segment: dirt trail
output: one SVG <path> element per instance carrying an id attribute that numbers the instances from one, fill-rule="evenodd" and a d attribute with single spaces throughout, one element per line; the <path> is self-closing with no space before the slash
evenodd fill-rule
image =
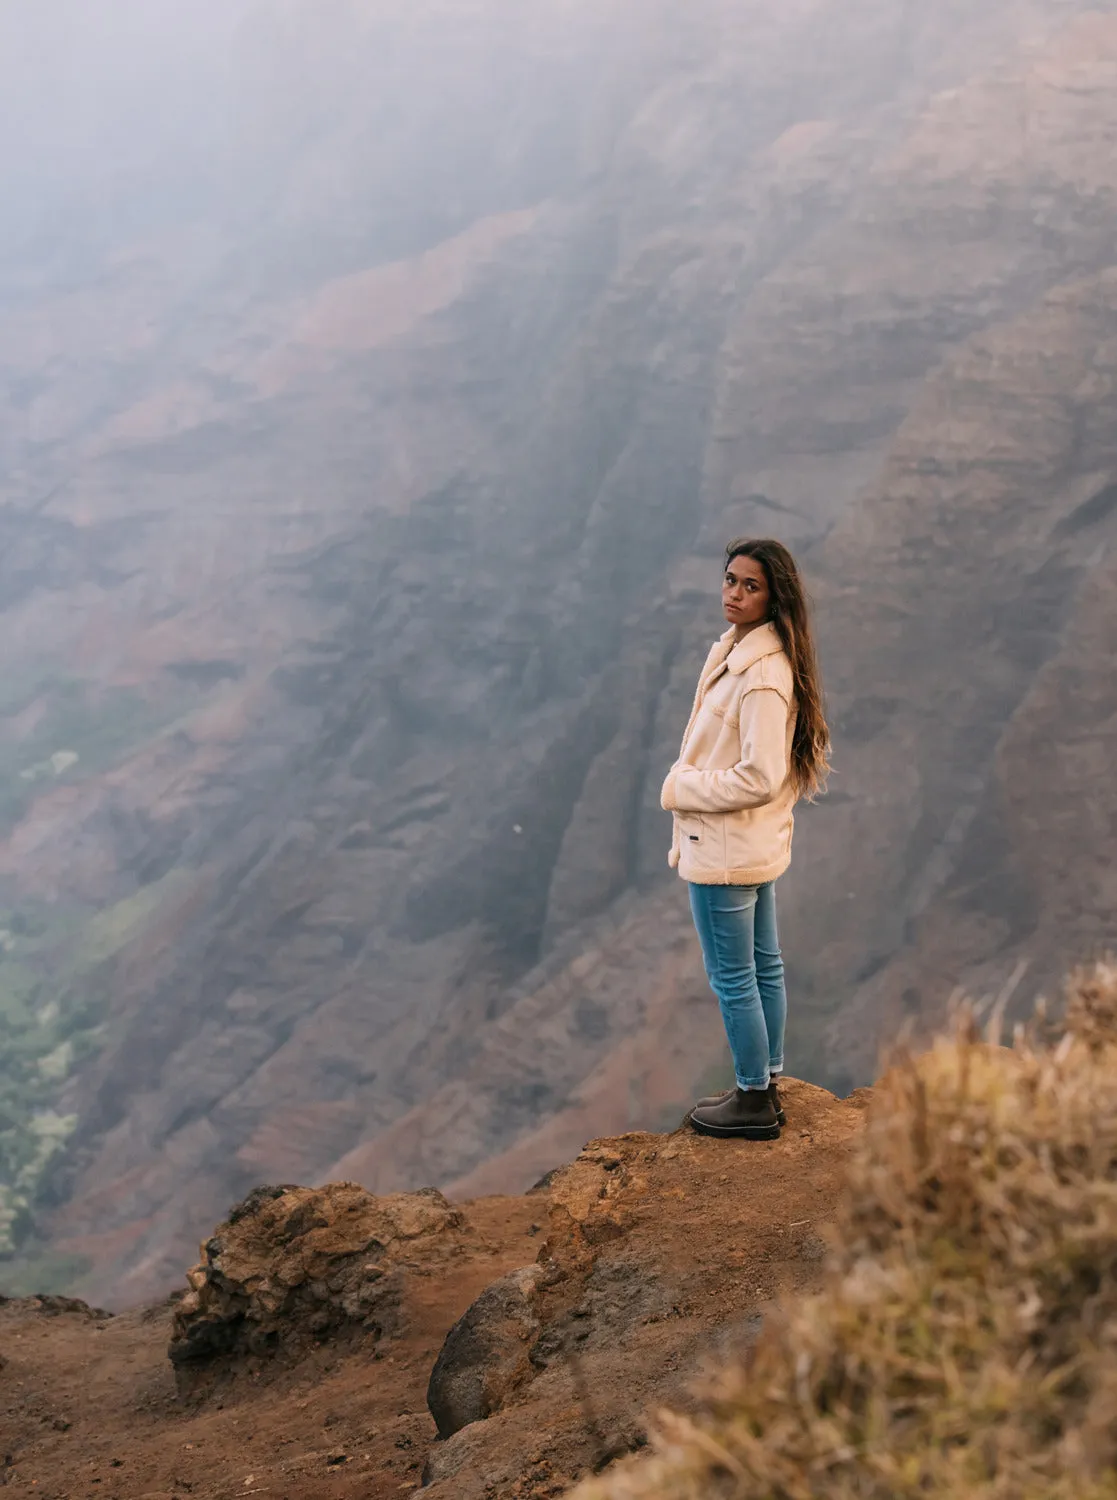
<path id="1" fill-rule="evenodd" d="M 0 1305 L 0 1480 L 7 1492 L 66 1500 L 211 1500 L 258 1494 L 273 1500 L 394 1497 L 420 1488 L 425 1468 L 432 1500 L 496 1500 L 557 1495 L 611 1453 L 641 1446 L 646 1412 L 682 1394 L 689 1378 L 723 1341 L 750 1337 L 774 1296 L 814 1285 L 821 1264 L 823 1228 L 838 1198 L 848 1149 L 860 1126 L 864 1097 L 838 1102 L 823 1091 L 790 1080 L 787 1089 L 788 1124 L 779 1143 L 714 1142 L 683 1129 L 665 1137 L 641 1134 L 594 1142 L 545 1187 L 521 1198 L 485 1198 L 463 1204 L 467 1227 L 454 1247 L 418 1256 L 407 1273 L 401 1327 L 378 1342 L 326 1340 L 290 1368 L 266 1364 L 202 1400 L 180 1400 L 167 1352 L 174 1302 L 110 1317 L 29 1300 Z M 484 1288 L 506 1273 L 534 1263 L 541 1253 L 553 1272 L 529 1380 L 512 1391 L 502 1409 L 442 1442 L 426 1406 L 427 1381 L 447 1331 Z"/>

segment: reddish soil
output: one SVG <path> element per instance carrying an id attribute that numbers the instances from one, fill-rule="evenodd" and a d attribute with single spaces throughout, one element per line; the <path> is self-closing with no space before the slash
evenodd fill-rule
<path id="1" fill-rule="evenodd" d="M 453 1250 L 436 1249 L 409 1268 L 402 1327 L 378 1343 L 325 1343 L 292 1367 L 266 1366 L 193 1403 L 179 1398 L 167 1350 L 174 1302 L 110 1317 L 30 1299 L 0 1305 L 0 1486 L 54 1500 L 213 1500 L 259 1494 L 271 1500 L 378 1499 L 419 1489 L 427 1462 L 432 1500 L 558 1496 L 582 1474 L 643 1441 L 645 1414 L 667 1400 L 686 1402 L 685 1384 L 722 1343 L 749 1337 L 776 1296 L 815 1285 L 823 1251 L 820 1235 L 840 1192 L 845 1161 L 862 1119 L 863 1095 L 840 1102 L 818 1089 L 790 1080 L 787 1089 L 788 1124 L 780 1141 L 761 1145 L 701 1138 L 684 1128 L 668 1136 L 637 1134 L 593 1143 L 545 1188 L 519 1198 L 483 1198 L 463 1205 L 470 1228 Z M 484 1287 L 508 1271 L 534 1262 L 542 1250 L 560 1271 L 542 1319 L 557 1352 L 494 1415 L 439 1443 L 425 1401 L 428 1377 L 447 1331 Z"/>

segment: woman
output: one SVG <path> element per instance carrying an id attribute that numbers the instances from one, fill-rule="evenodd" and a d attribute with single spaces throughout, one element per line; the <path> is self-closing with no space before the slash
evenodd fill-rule
<path id="1" fill-rule="evenodd" d="M 662 787 L 661 805 L 673 813 L 674 834 L 669 863 L 689 885 L 690 903 L 709 981 L 718 999 L 735 1068 L 736 1088 L 698 1102 L 688 1118 L 695 1129 L 706 1134 L 766 1140 L 778 1138 L 784 1120 L 776 1080 L 782 1071 L 786 1007 L 782 959 L 778 942 L 774 883 L 790 863 L 794 805 L 800 797 L 812 798 L 821 789 L 828 769 L 829 742 L 807 604 L 796 563 L 778 541 L 741 539 L 729 545 L 721 597 L 729 629 L 713 646 L 702 671 L 680 755 Z"/>

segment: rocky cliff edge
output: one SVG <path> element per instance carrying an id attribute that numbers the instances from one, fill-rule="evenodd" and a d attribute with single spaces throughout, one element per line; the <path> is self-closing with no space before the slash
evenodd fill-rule
<path id="1" fill-rule="evenodd" d="M 186 1289 L 159 1306 L 112 1316 L 56 1299 L 23 1299 L 0 1307 L 9 1443 L 5 1479 L 40 1494 L 202 1500 L 237 1493 L 315 1500 L 319 1496 L 390 1496 L 418 1489 L 455 1499 L 553 1496 L 647 1442 L 647 1414 L 666 1402 L 686 1405 L 688 1385 L 710 1359 L 750 1343 L 778 1295 L 813 1289 L 822 1273 L 825 1224 L 834 1217 L 852 1145 L 861 1132 L 867 1093 L 842 1100 L 793 1079 L 786 1088 L 789 1122 L 780 1141 L 759 1145 L 703 1139 L 682 1128 L 667 1135 L 636 1133 L 596 1141 L 524 1196 L 452 1204 L 435 1190 L 375 1198 L 353 1183 L 260 1187 L 233 1210 L 202 1247 Z"/>

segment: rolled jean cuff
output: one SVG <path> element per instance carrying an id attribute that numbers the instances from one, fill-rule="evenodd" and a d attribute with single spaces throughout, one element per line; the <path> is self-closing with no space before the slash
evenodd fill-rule
<path id="1" fill-rule="evenodd" d="M 738 1088 L 744 1091 L 749 1090 L 766 1090 L 770 1085 L 770 1075 L 765 1075 L 764 1079 L 757 1079 L 749 1081 L 743 1081 L 739 1078 L 735 1079 Z"/>

